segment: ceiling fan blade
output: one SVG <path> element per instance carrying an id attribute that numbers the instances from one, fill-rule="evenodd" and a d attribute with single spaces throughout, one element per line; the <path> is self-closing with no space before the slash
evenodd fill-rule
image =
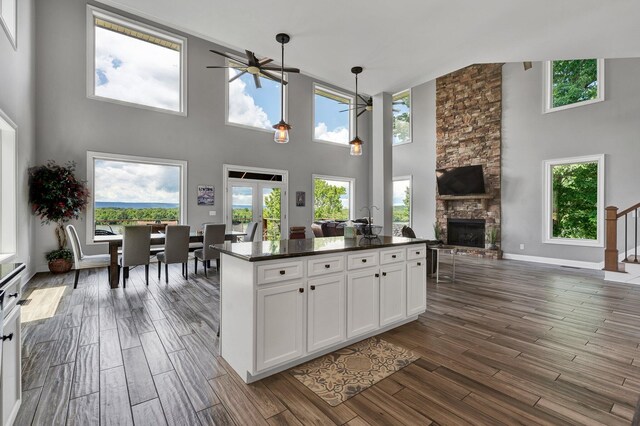
<path id="1" fill-rule="evenodd" d="M 267 64 L 274 61 L 272 60 L 274 59 L 267 58 L 263 58 L 263 59 L 259 61 L 259 64 L 262 68 L 262 66 Z"/>
<path id="2" fill-rule="evenodd" d="M 210 53 L 211 52 L 229 59 L 234 60 L 232 61 L 243 63 L 243 60 L 237 57 L 232 56 L 228 54 L 210 49 Z"/>
<path id="3" fill-rule="evenodd" d="M 262 88 L 260 80 L 258 75 L 254 74 L 253 76 L 255 85 L 256 85 L 256 88 Z"/>
<path id="4" fill-rule="evenodd" d="M 234 66 L 230 65 L 232 66 L 208 66 L 205 68 L 220 69 L 226 69 L 245 70 L 246 68 L 246 66 L 242 65 L 238 66 Z"/>
<path id="5" fill-rule="evenodd" d="M 229 78 L 229 83 L 230 83 L 237 79 L 248 72 L 246 69 L 241 72 L 240 72 L 234 76 L 230 79 Z"/>
<path id="6" fill-rule="evenodd" d="M 364 109 L 359 113 L 357 114 L 356 118 L 360 117 L 360 116 L 366 112 L 368 111 L 365 109 Z"/>
<path id="7" fill-rule="evenodd" d="M 246 50 L 245 51 L 249 65 L 259 66 L 259 63 L 254 53 L 250 51 Z"/>
<path id="8" fill-rule="evenodd" d="M 358 96 L 365 104 L 369 104 L 369 100 L 368 100 L 361 95 L 359 93 Z"/>
<path id="9" fill-rule="evenodd" d="M 293 73 L 300 73 L 300 69 L 296 68 L 288 67 L 284 67 L 284 72 Z M 281 68 L 276 66 L 269 66 L 265 67 L 261 67 L 261 69 L 265 70 L 274 71 L 281 71 Z"/>

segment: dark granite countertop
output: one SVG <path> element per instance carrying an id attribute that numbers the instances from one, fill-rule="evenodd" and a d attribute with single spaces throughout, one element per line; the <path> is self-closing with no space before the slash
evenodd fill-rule
<path id="1" fill-rule="evenodd" d="M 427 240 L 387 236 L 382 236 L 369 240 L 360 236 L 356 238 L 333 237 L 304 239 L 233 243 L 227 242 L 213 246 L 221 252 L 250 262 L 325 254 L 398 246 L 416 244 L 424 244 Z"/>
<path id="2" fill-rule="evenodd" d="M 25 265 L 22 263 L 5 263 L 0 265 L 0 290 L 12 279 L 18 274 L 25 269 Z"/>

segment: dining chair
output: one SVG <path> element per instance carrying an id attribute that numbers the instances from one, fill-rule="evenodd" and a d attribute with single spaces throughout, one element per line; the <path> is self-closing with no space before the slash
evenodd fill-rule
<path id="1" fill-rule="evenodd" d="M 75 271 L 74 288 L 77 288 L 79 278 L 80 270 L 85 269 L 107 267 L 109 279 L 110 279 L 110 254 L 89 255 L 85 255 L 82 250 L 81 244 L 74 226 L 70 224 L 66 226 L 66 230 L 72 249 L 74 257 L 74 267 Z"/>
<path id="2" fill-rule="evenodd" d="M 126 288 L 126 283 L 129 276 L 130 267 L 145 265 L 145 273 L 146 285 L 149 285 L 150 242 L 152 228 L 148 225 L 134 225 L 132 226 L 125 226 L 123 234 L 122 255 L 118 258 L 119 272 L 122 268 L 123 288 Z"/>
<path id="3" fill-rule="evenodd" d="M 246 234 L 243 239 L 244 242 L 253 242 L 254 240 L 257 228 L 257 222 L 248 222 L 246 230 Z"/>
<path id="4" fill-rule="evenodd" d="M 218 273 L 220 269 L 220 253 L 218 250 L 211 248 L 212 245 L 224 243 L 225 239 L 225 224 L 206 224 L 204 227 L 203 244 L 203 248 L 194 251 L 195 258 L 194 261 L 194 272 L 197 274 L 198 261 L 202 261 L 205 273 L 205 277 L 207 277 L 207 270 L 210 264 L 210 261 L 215 259 Z"/>
<path id="5" fill-rule="evenodd" d="M 182 273 L 186 280 L 188 277 L 187 264 L 189 253 L 190 226 L 186 225 L 171 225 L 166 227 L 164 251 L 157 253 L 158 267 L 158 280 L 161 276 L 161 264 L 165 262 L 165 280 L 168 284 L 168 264 L 182 263 Z"/>

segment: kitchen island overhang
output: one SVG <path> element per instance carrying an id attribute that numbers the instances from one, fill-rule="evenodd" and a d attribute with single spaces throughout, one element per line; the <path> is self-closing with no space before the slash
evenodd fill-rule
<path id="1" fill-rule="evenodd" d="M 221 308 L 221 334 L 220 339 L 221 355 L 247 383 L 255 381 L 414 320 L 426 310 L 426 240 L 381 236 L 374 239 L 337 237 L 245 243 L 226 243 L 214 246 L 221 252 L 221 276 L 220 280 Z"/>

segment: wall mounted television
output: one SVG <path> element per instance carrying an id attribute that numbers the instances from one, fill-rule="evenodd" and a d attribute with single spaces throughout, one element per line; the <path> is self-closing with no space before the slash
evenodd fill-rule
<path id="1" fill-rule="evenodd" d="M 437 169 L 436 172 L 437 183 L 439 195 L 458 195 L 485 194 L 484 178 L 483 173 L 483 169 L 481 165 L 457 167 Z"/>

